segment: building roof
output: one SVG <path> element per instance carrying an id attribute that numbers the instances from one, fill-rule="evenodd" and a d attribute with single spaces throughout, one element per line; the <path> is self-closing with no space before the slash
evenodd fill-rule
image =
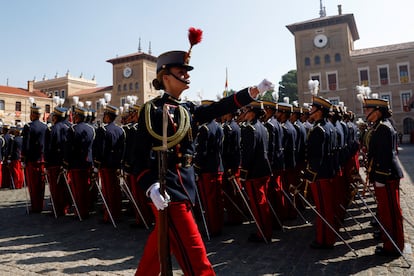
<path id="1" fill-rule="evenodd" d="M 389 53 L 395 51 L 410 50 L 414 51 L 414 42 L 409 42 L 405 43 L 396 44 L 381 46 L 354 50 L 351 52 L 351 56 L 354 57 L 362 56 L 367 55 L 381 53 Z"/>
<path id="2" fill-rule="evenodd" d="M 26 89 L 8 86 L 1 86 L 0 84 L 0 93 L 10 94 L 23 96 L 30 97 L 37 97 L 48 98 L 47 95 L 39 90 L 34 90 L 31 92 L 30 92 Z"/>
<path id="3" fill-rule="evenodd" d="M 92 94 L 96 93 L 100 93 L 110 91 L 112 91 L 113 86 L 107 86 L 103 87 L 99 87 L 84 89 L 71 93 L 71 96 L 76 96 Z"/>
<path id="4" fill-rule="evenodd" d="M 286 26 L 292 34 L 298 31 L 302 31 L 312 29 L 340 24 L 347 23 L 349 27 L 354 41 L 358 40 L 359 36 L 355 21 L 353 14 L 340 14 L 342 15 L 326 16 L 309 20 L 292 24 Z"/>
<path id="5" fill-rule="evenodd" d="M 137 52 L 132 54 L 122 56 L 107 60 L 107 62 L 112 63 L 113 65 L 121 63 L 130 62 L 132 61 L 145 59 L 148 60 L 155 62 L 157 61 L 157 57 L 141 52 Z"/>

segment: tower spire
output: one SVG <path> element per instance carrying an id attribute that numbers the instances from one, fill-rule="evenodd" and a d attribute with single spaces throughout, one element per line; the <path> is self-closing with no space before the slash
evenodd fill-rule
<path id="1" fill-rule="evenodd" d="M 139 43 L 138 47 L 138 51 L 140 54 L 142 50 L 141 47 L 141 39 L 139 36 Z"/>
<path id="2" fill-rule="evenodd" d="M 151 55 L 152 53 L 151 45 L 151 41 L 149 41 L 149 47 L 148 54 Z"/>
<path id="3" fill-rule="evenodd" d="M 320 9 L 319 13 L 320 17 L 325 17 L 326 15 L 326 10 L 322 3 L 322 0 L 320 0 Z"/>

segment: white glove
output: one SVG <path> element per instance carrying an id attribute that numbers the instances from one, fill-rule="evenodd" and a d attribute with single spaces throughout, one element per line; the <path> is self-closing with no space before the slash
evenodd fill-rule
<path id="1" fill-rule="evenodd" d="M 94 173 L 98 173 L 99 172 L 98 168 L 94 167 L 93 170 Z"/>
<path id="2" fill-rule="evenodd" d="M 10 164 L 11 162 L 11 160 L 7 160 L 7 163 Z"/>
<path id="3" fill-rule="evenodd" d="M 170 202 L 170 197 L 166 191 L 165 194 L 165 198 L 161 195 L 159 190 L 160 186 L 160 183 L 156 182 L 147 190 L 147 195 L 149 192 L 149 195 L 153 203 L 157 209 L 158 210 L 163 210 L 167 207 L 169 202 Z"/>
<path id="4" fill-rule="evenodd" d="M 257 85 L 257 89 L 259 90 L 260 97 L 261 96 L 267 91 L 275 89 L 274 88 L 274 84 L 266 79 L 264 79 Z"/>

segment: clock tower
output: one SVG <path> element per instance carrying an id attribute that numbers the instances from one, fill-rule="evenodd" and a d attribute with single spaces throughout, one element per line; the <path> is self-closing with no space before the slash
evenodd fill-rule
<path id="1" fill-rule="evenodd" d="M 311 95 L 308 88 L 308 79 L 319 79 L 320 86 L 319 95 L 325 98 L 333 100 L 344 98 L 347 88 L 337 81 L 340 79 L 346 83 L 352 78 L 348 69 L 352 68 L 351 53 L 354 48 L 354 41 L 358 40 L 359 36 L 353 14 L 342 14 L 341 7 L 338 5 L 338 15 L 327 16 L 321 6 L 320 17 L 312 20 L 296 23 L 286 26 L 290 32 L 294 35 L 295 43 L 299 103 L 311 102 Z"/>
<path id="2" fill-rule="evenodd" d="M 157 57 L 139 51 L 135 53 L 107 60 L 107 61 L 113 65 L 113 81 L 112 104 L 116 106 L 123 106 L 126 102 L 127 96 L 138 96 L 137 104 L 141 105 L 145 102 L 159 95 L 159 93 L 152 86 L 152 82 L 156 77 L 156 65 Z"/>

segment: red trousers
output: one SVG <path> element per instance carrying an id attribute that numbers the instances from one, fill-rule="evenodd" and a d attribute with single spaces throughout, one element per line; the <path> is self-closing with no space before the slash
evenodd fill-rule
<path id="1" fill-rule="evenodd" d="M 59 183 L 57 182 L 60 171 L 60 166 L 47 167 L 50 192 L 57 215 L 60 216 L 67 214 L 71 205 L 71 200 L 68 188 L 64 182 L 63 175 L 60 176 Z"/>
<path id="2" fill-rule="evenodd" d="M 402 212 L 400 207 L 400 203 L 399 184 L 400 180 L 391 180 L 387 181 L 384 187 L 377 187 L 375 184 L 375 191 L 377 202 L 377 212 L 378 218 L 381 223 L 384 227 L 387 232 L 398 247 L 402 251 L 404 248 L 404 238 L 403 221 Z M 384 249 L 388 251 L 395 252 L 397 251 L 385 233 L 381 235 L 384 245 Z"/>
<path id="3" fill-rule="evenodd" d="M 190 202 L 171 202 L 167 208 L 169 229 L 168 233 L 169 237 L 170 249 L 185 275 L 195 275 L 199 276 L 216 275 L 207 257 L 206 249 L 191 211 Z M 155 276 L 160 274 L 160 264 L 158 252 L 158 212 L 155 207 L 151 204 L 155 217 L 156 222 L 154 230 L 151 232 L 147 241 L 135 275 L 142 275 Z"/>
<path id="4" fill-rule="evenodd" d="M 15 189 L 20 189 L 23 187 L 23 183 L 24 179 L 23 172 L 20 161 L 18 160 L 12 160 L 10 164 L 9 165 L 10 172 L 13 179 L 13 181 Z"/>
<path id="5" fill-rule="evenodd" d="M 267 176 L 259 178 L 246 180 L 245 183 L 246 191 L 248 195 L 250 200 L 250 204 L 251 208 L 256 220 L 263 232 L 263 233 L 267 240 L 271 240 L 272 234 L 272 217 L 268 201 L 267 196 L 268 185 L 270 180 L 270 176 Z M 258 229 L 257 236 L 262 237 Z"/>
<path id="6" fill-rule="evenodd" d="M 31 212 L 38 213 L 42 211 L 44 206 L 44 202 L 45 184 L 43 180 L 43 175 L 42 175 L 44 168 L 43 164 L 36 162 L 28 162 L 26 166 L 26 181 L 29 191 L 31 202 Z"/>
<path id="7" fill-rule="evenodd" d="M 333 191 L 333 179 L 320 179 L 310 184 L 316 209 L 327 222 L 333 227 L 335 227 L 335 203 Z M 336 240 L 336 235 L 324 221 L 318 216 L 316 218 L 316 242 L 322 245 L 333 246 Z"/>
<path id="8" fill-rule="evenodd" d="M 71 188 L 75 201 L 78 207 L 79 214 L 81 218 L 85 218 L 89 217 L 90 197 L 89 189 L 90 187 L 90 183 L 89 179 L 90 173 L 90 168 L 86 169 L 73 169 L 69 170 L 68 175 Z"/>
<path id="9" fill-rule="evenodd" d="M 198 187 L 202 204 L 205 212 L 205 216 L 208 229 L 211 235 L 214 236 L 220 234 L 222 230 L 224 221 L 224 216 L 222 188 L 222 173 L 202 173 L 199 177 L 198 183 Z"/>
<path id="10" fill-rule="evenodd" d="M 102 192 L 107 204 L 110 211 L 114 220 L 119 220 L 121 216 L 122 202 L 122 198 L 121 189 L 119 183 L 119 178 L 117 174 L 117 169 L 111 168 L 101 168 L 99 171 L 100 179 L 101 177 Z M 104 206 L 104 221 L 108 222 L 110 221 L 110 217 L 105 205 Z"/>
<path id="11" fill-rule="evenodd" d="M 148 199 L 145 194 L 145 190 L 144 192 L 141 187 L 138 185 L 137 180 L 137 175 L 131 174 L 127 174 L 126 179 L 125 179 L 138 206 L 143 217 L 148 225 L 150 225 L 154 222 L 154 217 L 149 204 Z M 140 225 L 144 225 L 144 224 L 141 217 L 135 207 L 136 206 L 132 206 L 135 212 L 136 222 L 136 224 Z"/>

